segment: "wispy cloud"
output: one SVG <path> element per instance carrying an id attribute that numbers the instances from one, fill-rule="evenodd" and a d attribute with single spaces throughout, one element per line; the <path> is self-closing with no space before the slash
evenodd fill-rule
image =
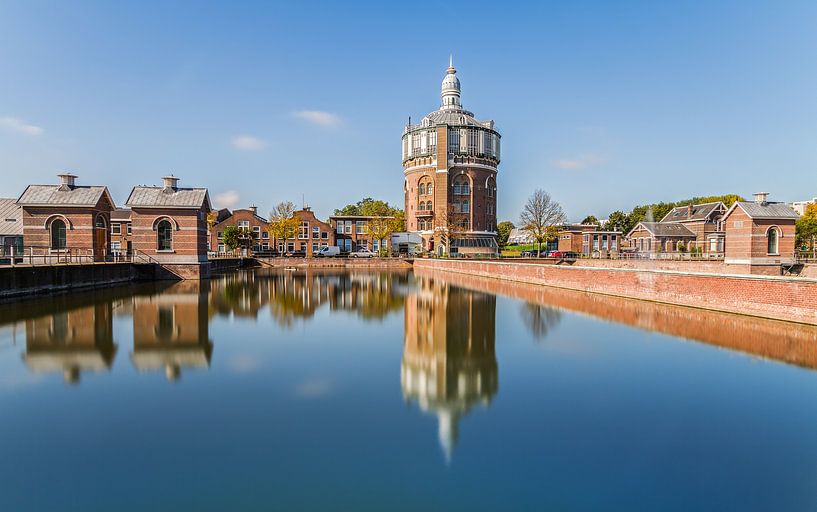
<path id="1" fill-rule="evenodd" d="M 313 110 L 304 110 L 300 111 L 296 111 L 292 113 L 293 117 L 312 124 L 323 127 L 332 127 L 340 124 L 341 118 L 335 114 L 329 112 Z"/>
<path id="2" fill-rule="evenodd" d="M 585 154 L 576 158 L 560 159 L 552 162 L 553 166 L 565 170 L 581 170 L 604 163 L 605 159 L 599 155 L 591 154 Z"/>
<path id="3" fill-rule="evenodd" d="M 215 205 L 222 208 L 231 208 L 238 204 L 240 197 L 239 192 L 232 190 L 227 191 L 223 192 L 217 194 L 213 197 Z"/>
<path id="4" fill-rule="evenodd" d="M 236 149 L 243 151 L 258 151 L 264 149 L 266 146 L 266 142 L 258 137 L 244 134 L 235 136 L 231 139 L 232 146 Z"/>
<path id="5" fill-rule="evenodd" d="M 12 117 L 2 117 L 0 120 L 0 127 L 30 136 L 39 136 L 44 133 L 44 129 L 38 126 L 30 124 L 20 119 Z"/>
<path id="6" fill-rule="evenodd" d="M 296 396 L 303 398 L 319 398 L 327 395 L 331 393 L 334 386 L 329 380 L 320 378 L 309 378 L 296 385 L 294 391 Z"/>

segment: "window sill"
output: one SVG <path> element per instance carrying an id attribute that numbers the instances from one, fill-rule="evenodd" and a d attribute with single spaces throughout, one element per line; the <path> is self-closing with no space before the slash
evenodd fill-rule
<path id="1" fill-rule="evenodd" d="M 156 253 L 165 254 L 171 253 L 175 253 L 175 251 L 173 250 L 156 250 Z"/>

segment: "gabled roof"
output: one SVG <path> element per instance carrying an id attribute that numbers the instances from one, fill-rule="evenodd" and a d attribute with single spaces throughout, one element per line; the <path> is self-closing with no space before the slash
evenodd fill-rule
<path id="1" fill-rule="evenodd" d="M 696 237 L 695 233 L 682 224 L 677 222 L 640 222 L 626 235 L 628 237 L 641 226 L 652 235 L 658 237 Z"/>
<path id="2" fill-rule="evenodd" d="M 22 210 L 14 198 L 0 198 L 0 235 L 23 235 L 22 214 Z"/>
<path id="3" fill-rule="evenodd" d="M 760 203 L 745 201 L 737 202 L 725 213 L 724 217 L 730 215 L 735 208 L 741 208 L 750 218 L 757 219 L 764 219 L 775 220 L 792 219 L 796 220 L 800 216 L 790 206 L 784 203 Z"/>
<path id="4" fill-rule="evenodd" d="M 106 196 L 112 205 L 115 204 L 105 186 L 73 186 L 69 187 L 56 185 L 29 185 L 16 201 L 21 206 L 55 206 L 78 207 L 95 207 L 102 197 Z"/>
<path id="5" fill-rule="evenodd" d="M 117 208 L 110 213 L 110 217 L 112 221 L 131 221 L 131 210 L 126 208 Z"/>
<path id="6" fill-rule="evenodd" d="M 674 222 L 701 221 L 705 220 L 714 212 L 721 210 L 727 210 L 723 202 L 712 202 L 711 203 L 695 204 L 692 205 L 692 214 L 690 215 L 688 205 L 676 207 L 669 211 L 660 222 Z"/>
<path id="7" fill-rule="evenodd" d="M 154 186 L 136 186 L 132 190 L 125 204 L 130 207 L 145 208 L 200 208 L 205 205 L 208 210 L 212 209 L 209 197 L 208 192 L 206 188 L 169 188 Z"/>

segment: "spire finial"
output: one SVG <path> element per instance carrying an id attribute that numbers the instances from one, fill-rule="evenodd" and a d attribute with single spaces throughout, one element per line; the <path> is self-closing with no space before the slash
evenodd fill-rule
<path id="1" fill-rule="evenodd" d="M 450 54 L 449 57 L 449 67 L 453 67 L 453 54 Z"/>

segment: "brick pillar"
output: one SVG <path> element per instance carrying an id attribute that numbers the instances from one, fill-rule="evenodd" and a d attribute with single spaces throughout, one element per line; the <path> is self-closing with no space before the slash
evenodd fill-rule
<path id="1" fill-rule="evenodd" d="M 448 153 L 447 126 L 438 126 L 436 129 L 437 135 L 436 168 L 434 178 L 434 222 L 435 228 L 445 223 L 448 206 Z M 441 241 L 441 237 L 439 232 L 435 229 L 434 237 L 435 247 L 435 252 Z M 449 247 L 446 247 L 446 252 L 450 251 Z"/>

